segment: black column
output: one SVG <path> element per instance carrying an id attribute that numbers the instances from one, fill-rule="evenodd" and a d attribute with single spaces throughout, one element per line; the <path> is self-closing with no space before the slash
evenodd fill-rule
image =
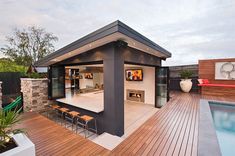
<path id="1" fill-rule="evenodd" d="M 110 133 L 111 134 L 121 136 L 124 134 L 124 66 L 123 51 L 124 45 L 118 41 L 111 44 L 110 45 L 107 50 L 104 59 L 104 120 L 105 120 L 104 124 L 106 132 Z"/>

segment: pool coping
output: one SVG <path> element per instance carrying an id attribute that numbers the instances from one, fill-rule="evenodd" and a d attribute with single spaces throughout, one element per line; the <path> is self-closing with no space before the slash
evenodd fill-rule
<path id="1" fill-rule="evenodd" d="M 209 101 L 214 102 L 213 100 L 209 100 L 201 99 L 199 105 L 200 103 L 199 110 L 199 126 L 198 151 L 198 155 L 201 156 L 206 156 L 210 155 L 217 156 L 222 156 L 216 133 L 214 126 L 213 120 L 211 112 L 209 105 Z"/>

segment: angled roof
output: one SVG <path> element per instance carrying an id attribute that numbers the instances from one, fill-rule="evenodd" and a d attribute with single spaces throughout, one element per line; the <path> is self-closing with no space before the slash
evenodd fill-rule
<path id="1" fill-rule="evenodd" d="M 171 53 L 166 50 L 147 38 L 123 23 L 119 21 L 116 21 L 87 35 L 58 50 L 51 54 L 43 58 L 35 63 L 35 66 L 47 66 L 63 60 L 74 56 L 87 51 L 103 45 L 113 41 L 122 40 L 128 43 L 128 46 L 138 49 L 150 54 L 163 58 L 163 59 L 171 57 Z"/>

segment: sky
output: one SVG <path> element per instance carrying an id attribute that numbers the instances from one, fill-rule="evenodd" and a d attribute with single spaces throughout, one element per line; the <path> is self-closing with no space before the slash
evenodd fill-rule
<path id="1" fill-rule="evenodd" d="M 5 37 L 11 35 L 14 28 L 22 29 L 31 26 L 36 26 L 45 28 L 47 32 L 51 32 L 60 39 L 55 45 L 55 49 L 59 49 L 68 44 L 114 21 L 119 20 L 123 22 L 156 43 L 172 53 L 172 57 L 166 60 L 163 64 L 168 66 L 179 65 L 196 64 L 199 59 L 222 58 L 228 58 L 235 57 L 235 0 L 146 0 L 0 0 L 0 47 L 4 46 L 7 42 Z M 1 58 L 4 55 L 0 54 Z"/>

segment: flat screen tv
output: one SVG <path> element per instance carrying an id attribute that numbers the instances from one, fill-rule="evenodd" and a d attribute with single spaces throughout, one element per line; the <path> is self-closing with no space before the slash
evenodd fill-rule
<path id="1" fill-rule="evenodd" d="M 84 75 L 85 79 L 93 79 L 93 74 L 91 73 L 85 73 Z"/>
<path id="2" fill-rule="evenodd" d="M 143 81 L 143 70 L 141 69 L 127 69 L 125 74 L 126 76 L 126 80 L 129 81 Z"/>

